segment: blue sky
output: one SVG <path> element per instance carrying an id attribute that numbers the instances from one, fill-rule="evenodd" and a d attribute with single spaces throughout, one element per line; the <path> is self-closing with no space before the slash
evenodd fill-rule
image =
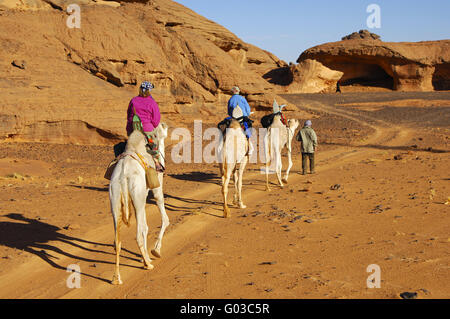
<path id="1" fill-rule="evenodd" d="M 178 2 L 209 19 L 224 26 L 243 40 L 273 53 L 287 62 L 294 62 L 303 51 L 313 46 L 323 43 L 337 41 L 344 36 L 361 29 L 366 29 L 380 35 L 383 41 L 417 41 L 450 39 L 450 0 L 374 0 L 370 1 L 358 0 L 228 0 L 175 0 Z M 371 3 L 379 5 L 381 12 L 381 28 L 369 29 L 366 22 L 370 14 L 365 11 Z"/>

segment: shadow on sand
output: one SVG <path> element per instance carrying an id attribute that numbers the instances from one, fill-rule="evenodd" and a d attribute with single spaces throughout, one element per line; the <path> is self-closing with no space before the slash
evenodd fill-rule
<path id="1" fill-rule="evenodd" d="M 221 185 L 221 181 L 219 176 L 215 173 L 210 173 L 195 171 L 192 172 L 180 174 L 169 174 L 168 176 L 178 180 L 186 181 L 199 182 L 210 183 L 218 185 Z"/>
<path id="2" fill-rule="evenodd" d="M 74 185 L 65 185 L 68 186 L 73 187 L 75 188 L 91 190 L 97 191 L 108 192 L 109 190 L 110 189 L 106 186 L 107 187 L 96 187 L 92 186 Z"/>
<path id="3" fill-rule="evenodd" d="M 198 206 L 191 207 L 181 206 L 176 205 L 165 202 L 165 206 L 166 210 L 176 212 L 192 212 L 200 209 L 210 205 L 220 205 L 220 203 L 208 200 L 200 200 L 189 198 L 185 198 L 172 195 L 165 193 L 164 196 L 165 199 L 174 199 L 174 200 L 189 204 L 198 204 Z M 96 187 L 85 186 L 79 185 L 68 185 L 68 186 L 77 188 L 82 189 L 86 189 L 103 192 L 108 192 L 108 188 Z M 149 191 L 146 201 L 147 204 L 151 204 L 156 206 L 156 202 L 151 191 Z"/>
<path id="4" fill-rule="evenodd" d="M 167 193 L 163 195 L 165 199 L 172 199 L 184 203 L 190 204 L 194 204 L 196 206 L 189 207 L 172 204 L 165 202 L 165 206 L 166 210 L 176 212 L 192 212 L 197 211 L 203 209 L 207 206 L 219 206 L 222 204 L 217 202 L 209 200 L 194 199 L 190 198 L 185 198 L 168 194 Z M 147 200 L 147 204 L 152 204 L 156 205 L 156 201 L 155 201 L 151 192 L 150 191 Z"/>
<path id="5" fill-rule="evenodd" d="M 56 246 L 59 243 L 64 243 L 91 253 L 97 253 L 115 256 L 115 253 L 106 252 L 106 251 L 88 248 L 81 245 L 84 244 L 96 245 L 106 247 L 113 247 L 112 244 L 99 243 L 77 238 L 60 233 L 61 228 L 35 219 L 29 219 L 18 213 L 11 213 L 3 216 L 12 220 L 0 222 L 0 245 L 25 251 L 39 257 L 53 267 L 61 270 L 66 271 L 68 265 L 61 265 L 55 262 L 61 258 L 57 255 L 68 257 L 76 261 L 81 261 L 114 265 L 114 258 L 108 261 L 87 258 L 71 254 Z M 105 282 L 110 282 L 109 280 L 102 278 L 83 272 L 80 274 Z M 124 256 L 120 256 L 127 259 L 140 262 L 140 259 Z M 132 255 L 139 257 L 141 256 L 130 251 L 124 250 Z M 140 267 L 129 265 L 122 265 L 124 266 L 141 269 Z"/>

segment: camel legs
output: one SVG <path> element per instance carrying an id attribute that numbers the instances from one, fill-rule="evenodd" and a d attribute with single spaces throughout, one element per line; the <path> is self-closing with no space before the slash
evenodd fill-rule
<path id="1" fill-rule="evenodd" d="M 223 183 L 222 187 L 223 203 L 223 209 L 224 213 L 223 217 L 226 218 L 230 217 L 230 212 L 227 201 L 228 189 L 229 184 L 233 168 L 226 166 L 224 170 Z"/>
<path id="2" fill-rule="evenodd" d="M 110 186 L 109 193 L 110 201 L 111 205 L 111 209 L 113 217 L 115 236 L 115 240 L 114 244 L 116 255 L 116 261 L 114 274 L 111 283 L 115 285 L 123 284 L 121 278 L 119 269 L 120 261 L 119 263 L 121 247 L 120 234 L 120 229 L 122 217 L 123 210 L 121 196 L 120 185 L 115 184 Z"/>
<path id="3" fill-rule="evenodd" d="M 160 249 L 161 249 L 162 240 L 164 233 L 166 229 L 169 224 L 169 219 L 166 213 L 164 205 L 164 198 L 163 194 L 162 187 L 153 190 L 154 197 L 156 200 L 157 205 L 161 215 L 162 221 L 161 229 L 157 239 L 157 241 L 154 248 L 151 252 L 155 257 L 161 257 Z"/>
<path id="4" fill-rule="evenodd" d="M 123 283 L 120 276 L 119 267 L 120 261 L 119 263 L 121 247 L 120 234 L 120 216 L 114 216 L 115 236 L 115 244 L 116 258 L 115 271 L 111 283 L 115 285 L 119 285 Z"/>
<path id="5" fill-rule="evenodd" d="M 281 156 L 276 155 L 275 165 L 275 169 L 278 181 L 281 188 L 283 188 L 284 187 L 283 182 L 287 183 L 287 174 L 285 178 L 282 181 L 281 176 L 282 165 L 281 160 Z M 270 163 L 266 162 L 265 172 L 266 176 L 266 191 L 271 191 L 271 189 L 269 185 L 269 164 Z M 273 160 L 272 162 L 271 160 L 270 165 L 274 165 L 274 164 Z M 292 166 L 292 162 L 290 158 L 290 166 Z"/>
<path id="6" fill-rule="evenodd" d="M 266 191 L 271 191 L 271 189 L 269 185 L 269 165 L 273 164 L 272 163 L 270 154 L 271 154 L 269 147 L 268 138 L 269 138 L 267 134 L 265 138 L 264 137 L 265 155 L 265 166 L 266 184 Z"/>
<path id="7" fill-rule="evenodd" d="M 135 207 L 137 226 L 136 238 L 139 249 L 143 258 L 144 268 L 148 269 L 152 269 L 155 267 L 151 264 L 151 260 L 148 254 L 147 243 L 148 228 L 146 218 L 146 214 L 145 207 L 147 191 L 146 189 L 136 193 L 131 194 L 133 202 Z"/>
<path id="8" fill-rule="evenodd" d="M 283 178 L 283 182 L 286 183 L 288 183 L 288 178 L 290 170 L 293 164 L 292 160 L 291 149 L 289 146 L 288 151 L 288 167 L 285 173 L 285 177 Z"/>
<path id="9" fill-rule="evenodd" d="M 233 202 L 233 206 L 234 205 L 238 206 L 239 204 L 239 193 L 238 195 L 239 189 L 238 185 L 239 179 L 239 173 L 236 167 L 233 172 L 233 179 L 235 190 Z"/>
<path id="10" fill-rule="evenodd" d="M 246 165 L 248 160 L 248 156 L 245 156 L 241 163 L 239 168 L 238 185 L 237 189 L 238 195 L 238 199 L 239 207 L 242 209 L 247 207 L 243 204 L 242 197 L 242 191 L 243 175 L 245 168 Z"/>
<path id="11" fill-rule="evenodd" d="M 282 162 L 281 156 L 280 152 L 277 152 L 276 155 L 276 173 L 279 184 L 282 189 L 284 186 L 281 178 Z"/>
<path id="12" fill-rule="evenodd" d="M 271 189 L 269 185 L 269 178 L 268 169 L 268 165 L 266 165 L 266 191 L 271 191 Z"/>
<path id="13" fill-rule="evenodd" d="M 273 164 L 272 163 L 272 162 L 269 157 L 269 156 L 266 155 L 265 173 L 266 179 L 266 191 L 271 191 L 271 189 L 269 185 L 269 165 Z"/>

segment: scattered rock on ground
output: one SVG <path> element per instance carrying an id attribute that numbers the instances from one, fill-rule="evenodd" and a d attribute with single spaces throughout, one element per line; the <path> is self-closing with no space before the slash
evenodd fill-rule
<path id="1" fill-rule="evenodd" d="M 261 262 L 259 265 L 273 265 L 277 263 L 276 261 L 269 261 L 265 262 Z"/>
<path id="2" fill-rule="evenodd" d="M 368 213 L 373 214 L 377 214 L 381 213 L 385 210 L 382 205 L 378 205 L 370 212 Z"/>
<path id="3" fill-rule="evenodd" d="M 430 292 L 426 289 L 422 288 L 418 290 L 422 292 L 425 294 L 426 295 L 430 294 Z"/>
<path id="4" fill-rule="evenodd" d="M 289 221 L 292 223 L 293 223 L 298 220 L 302 218 L 304 216 L 300 215 L 295 217 L 291 220 Z"/>
<path id="5" fill-rule="evenodd" d="M 13 60 L 11 64 L 16 67 L 21 69 L 25 69 L 26 67 L 26 61 L 22 60 Z"/>
<path id="6" fill-rule="evenodd" d="M 400 294 L 400 297 L 403 299 L 416 299 L 417 297 L 417 293 L 415 292 L 404 292 Z"/>
<path id="7" fill-rule="evenodd" d="M 68 224 L 62 228 L 65 228 L 63 229 L 70 230 L 76 230 L 81 228 L 82 227 L 78 224 Z"/>

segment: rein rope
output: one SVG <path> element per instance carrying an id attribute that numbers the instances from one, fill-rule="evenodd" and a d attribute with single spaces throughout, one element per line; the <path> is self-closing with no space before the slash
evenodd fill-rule
<path id="1" fill-rule="evenodd" d="M 286 119 L 281 111 L 278 112 L 273 114 L 275 115 L 273 116 L 280 115 L 281 119 L 281 121 L 284 125 L 286 128 L 288 132 L 289 135 L 289 131 L 292 135 L 293 137 L 294 133 L 288 125 L 288 120 Z"/>

